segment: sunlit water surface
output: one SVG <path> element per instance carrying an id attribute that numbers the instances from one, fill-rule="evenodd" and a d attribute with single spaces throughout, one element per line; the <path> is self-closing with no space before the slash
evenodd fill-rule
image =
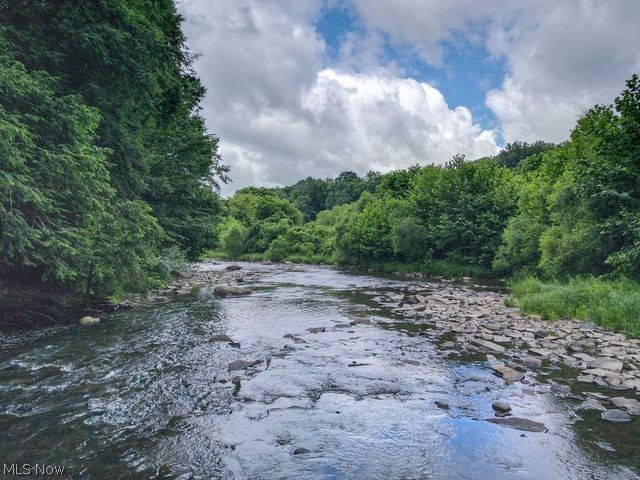
<path id="1" fill-rule="evenodd" d="M 637 478 L 638 454 L 637 426 L 606 424 L 595 415 L 579 422 L 569 404 L 551 394 L 524 395 L 521 385 L 506 386 L 491 374 L 485 361 L 465 362 L 442 359 L 433 341 L 400 329 L 369 325 L 345 326 L 355 318 L 372 318 L 394 322 L 399 318 L 370 302 L 371 290 L 403 290 L 410 281 L 344 273 L 327 267 L 245 265 L 245 269 L 263 273 L 251 297 L 216 299 L 208 288 L 161 305 L 117 312 L 93 327 L 65 326 L 4 336 L 0 353 L 0 457 L 5 462 L 65 465 L 67 475 L 77 478 L 422 479 L 566 479 Z M 491 401 L 508 400 L 517 415 L 546 423 L 549 433 L 522 432 L 481 421 L 492 416 Z M 226 366 L 235 359 L 261 359 L 272 358 L 252 369 L 229 373 Z M 240 349 L 211 339 L 212 335 L 226 333 L 242 344 Z M 230 381 L 236 374 L 242 378 L 239 393 Z M 325 333 L 307 333 L 310 327 L 328 327 Z M 307 343 L 295 343 L 283 335 L 295 334 Z M 446 401 L 451 410 L 439 409 L 433 402 Z M 224 265 L 201 264 L 200 268 L 221 269 Z M 486 377 L 485 381 L 467 381 L 472 375 Z M 310 453 L 293 455 L 296 448 L 306 448 Z"/>

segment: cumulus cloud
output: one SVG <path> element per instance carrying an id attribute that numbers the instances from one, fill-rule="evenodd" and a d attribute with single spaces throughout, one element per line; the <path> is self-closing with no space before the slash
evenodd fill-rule
<path id="1" fill-rule="evenodd" d="M 596 103 L 608 103 L 624 86 L 624 81 L 640 68 L 640 7 L 637 0 L 586 0 L 505 2 L 501 0 L 352 0 L 340 2 L 359 18 L 358 30 L 344 35 L 338 53 L 330 60 L 324 40 L 314 27 L 327 5 L 336 5 L 333 0 L 179 0 L 180 12 L 186 17 L 185 30 L 191 50 L 202 54 L 195 66 L 208 91 L 203 110 L 210 129 L 221 137 L 221 154 L 232 169 L 233 185 L 224 188 L 224 194 L 246 185 L 283 185 L 307 176 L 334 176 L 347 168 L 362 174 L 371 169 L 385 171 L 418 163 L 442 163 L 458 152 L 474 158 L 496 152 L 496 138 L 499 134 L 506 141 L 542 139 L 557 142 L 566 139 L 579 114 Z M 408 78 L 384 48 L 389 41 L 404 55 L 413 55 L 436 67 L 448 68 L 442 56 L 446 44 L 482 46 L 490 57 L 506 60 L 507 72 L 499 88 L 486 92 L 485 105 L 496 115 L 497 131 L 482 129 L 464 106 L 448 106 L 445 98 L 433 85 Z"/>
<path id="2" fill-rule="evenodd" d="M 441 61 L 442 46 L 446 42 L 454 43 L 460 38 L 484 44 L 490 54 L 506 58 L 509 70 L 500 88 L 487 93 L 486 105 L 494 112 L 505 141 L 540 139 L 557 142 L 566 139 L 578 116 L 595 103 L 608 103 L 624 86 L 624 81 L 640 69 L 640 4 L 635 0 L 567 0 L 560 2 L 554 0 L 511 2 L 489 0 L 481 2 L 470 0 L 394 0 L 352 0 L 354 7 L 371 28 L 386 32 L 399 41 L 409 44 L 427 61 L 437 64 Z"/>
<path id="3" fill-rule="evenodd" d="M 186 19 L 185 30 L 191 49 L 202 54 L 195 66 L 208 91 L 203 108 L 210 129 L 221 137 L 221 154 L 232 169 L 233 186 L 223 188 L 223 194 L 248 185 L 279 185 L 291 183 L 310 175 L 322 177 L 335 176 L 343 170 L 353 170 L 362 174 L 370 170 L 386 171 L 418 163 L 443 163 L 456 153 L 464 153 L 472 158 L 496 153 L 495 132 L 484 130 L 474 123 L 470 111 L 463 107 L 450 108 L 441 93 L 431 85 L 403 77 L 393 68 L 374 66 L 369 55 L 364 59 L 349 55 L 350 46 L 346 44 L 337 65 L 326 69 L 325 43 L 312 26 L 323 8 L 321 2 L 225 0 L 213 2 L 206 0 L 182 0 L 178 6 Z M 358 70 L 349 67 L 358 63 Z"/>

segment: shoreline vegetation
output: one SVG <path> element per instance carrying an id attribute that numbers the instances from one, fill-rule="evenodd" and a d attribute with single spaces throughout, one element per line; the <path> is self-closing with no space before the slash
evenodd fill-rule
<path id="1" fill-rule="evenodd" d="M 512 142 L 494 156 L 471 160 L 457 154 L 443 165 L 418 165 L 386 173 L 371 171 L 362 176 L 348 170 L 330 179 L 307 178 L 283 188 L 242 188 L 227 199 L 220 198 L 218 183 L 227 181 L 228 170 L 218 153 L 218 138 L 207 131 L 199 108 L 206 92 L 192 68 L 195 55 L 188 51 L 174 2 L 145 3 L 117 2 L 27 2 L 0 4 L 0 325 L 54 323 L 69 317 L 111 308 L 117 300 L 158 290 L 204 254 L 236 259 L 319 263 L 363 268 L 378 272 L 421 273 L 445 277 L 509 278 L 514 300 L 525 311 L 553 319 L 573 316 L 634 335 L 640 335 L 639 283 L 640 279 L 640 79 L 634 74 L 610 105 L 596 105 L 579 119 L 568 140 L 560 144 Z"/>
<path id="2" fill-rule="evenodd" d="M 243 188 L 224 202 L 217 248 L 206 255 L 218 258 L 301 263 L 322 263 L 380 272 L 416 272 L 445 277 L 506 278 L 512 294 L 510 304 L 517 304 L 526 312 L 551 320 L 576 318 L 636 336 L 640 335 L 640 283 L 640 80 L 635 74 L 611 106 L 597 105 L 580 117 L 568 141 L 557 145 L 542 142 L 509 144 L 496 156 L 469 161 L 459 154 L 442 166 L 416 166 L 383 174 L 371 171 L 362 178 L 353 172 L 344 172 L 334 179 L 307 178 L 284 188 Z"/>

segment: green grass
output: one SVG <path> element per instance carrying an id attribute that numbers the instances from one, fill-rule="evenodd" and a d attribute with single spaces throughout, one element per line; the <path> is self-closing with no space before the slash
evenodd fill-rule
<path id="1" fill-rule="evenodd" d="M 201 257 L 204 260 L 210 259 L 213 260 L 234 260 L 255 262 L 259 262 L 269 260 L 265 253 L 247 253 L 240 256 L 239 258 L 231 259 L 227 253 L 221 250 L 212 250 L 204 253 Z M 329 265 L 336 264 L 332 256 L 323 255 L 317 254 L 319 255 L 292 255 L 283 260 L 289 262 L 303 264 L 322 264 Z"/>
<path id="2" fill-rule="evenodd" d="M 460 278 L 464 277 L 481 278 L 494 278 L 496 273 L 479 265 L 455 263 L 441 260 L 434 260 L 429 262 L 421 262 L 411 263 L 391 261 L 368 262 L 358 266 L 364 269 L 368 269 L 376 272 L 387 273 L 421 273 L 432 276 L 439 276 L 449 278 Z"/>
<path id="3" fill-rule="evenodd" d="M 513 280 L 509 285 L 514 298 L 509 300 L 511 305 L 517 304 L 524 313 L 539 315 L 548 320 L 557 320 L 563 318 L 571 319 L 575 318 L 592 322 L 614 331 L 622 332 L 640 338 L 640 284 L 627 279 L 611 280 L 603 280 L 592 277 L 570 279 L 566 282 L 554 281 L 543 281 L 530 276 Z"/>
<path id="4" fill-rule="evenodd" d="M 395 261 L 369 261 L 358 265 L 346 264 L 340 264 L 344 266 L 351 266 L 365 270 L 369 270 L 380 273 L 421 273 L 432 276 L 439 276 L 447 278 L 460 278 L 464 277 L 481 278 L 496 278 L 496 273 L 491 270 L 475 264 L 456 263 L 444 260 L 435 260 L 428 262 L 419 262 L 411 263 Z M 330 255 L 319 255 L 291 255 L 283 261 L 301 264 L 332 265 L 338 265 L 334 257 Z M 226 252 L 219 250 L 211 250 L 202 255 L 203 259 L 223 260 L 264 261 L 268 259 L 265 253 L 252 253 L 244 254 L 236 259 L 231 259 Z"/>

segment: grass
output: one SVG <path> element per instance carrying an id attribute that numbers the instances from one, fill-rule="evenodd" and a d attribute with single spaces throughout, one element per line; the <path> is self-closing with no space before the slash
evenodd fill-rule
<path id="1" fill-rule="evenodd" d="M 475 264 L 466 264 L 440 260 L 435 260 L 428 262 L 419 262 L 411 263 L 395 261 L 369 261 L 358 265 L 340 264 L 344 266 L 353 266 L 360 269 L 383 273 L 422 273 L 432 276 L 439 276 L 449 278 L 460 278 L 464 277 L 481 278 L 495 278 L 495 273 L 491 270 Z M 338 265 L 334 257 L 330 255 L 291 255 L 283 260 L 294 263 L 303 264 L 330 265 Z M 225 260 L 262 261 L 269 260 L 264 253 L 252 253 L 244 254 L 235 259 L 231 259 L 227 253 L 221 250 L 211 250 L 202 255 L 203 259 Z"/>
<path id="2" fill-rule="evenodd" d="M 269 260 L 265 253 L 246 253 L 237 258 L 232 259 L 226 252 L 219 250 L 212 250 L 204 253 L 201 257 L 202 259 L 221 260 L 235 260 L 242 261 L 259 262 Z M 336 264 L 332 256 L 323 255 L 317 254 L 319 255 L 292 255 L 283 260 L 286 261 L 301 264 L 330 265 Z"/>
<path id="3" fill-rule="evenodd" d="M 595 323 L 613 331 L 622 332 L 640 339 L 640 284 L 627 279 L 605 280 L 590 277 L 570 279 L 566 282 L 554 281 L 543 281 L 530 276 L 511 281 L 510 288 L 514 298 L 510 299 L 508 304 L 518 306 L 525 314 L 536 314 L 548 320 L 569 319 L 575 318 Z"/>
<path id="4" fill-rule="evenodd" d="M 456 263 L 440 260 L 434 260 L 429 262 L 421 262 L 411 263 L 390 261 L 368 262 L 357 266 L 362 268 L 371 270 L 375 272 L 388 273 L 421 273 L 432 276 L 437 276 L 449 278 L 460 278 L 464 277 L 481 278 L 495 278 L 495 273 L 491 270 L 478 265 Z"/>

